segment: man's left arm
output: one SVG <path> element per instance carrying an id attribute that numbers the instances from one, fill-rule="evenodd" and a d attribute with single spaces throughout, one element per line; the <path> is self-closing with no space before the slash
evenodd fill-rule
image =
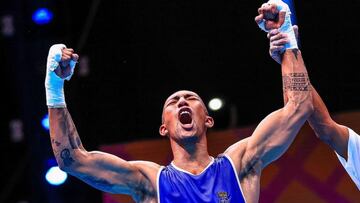
<path id="1" fill-rule="evenodd" d="M 297 47 L 289 47 L 282 55 L 281 66 L 282 64 L 283 94 L 286 101 L 285 106 L 267 116 L 257 127 L 253 133 L 252 136 L 229 147 L 225 153 L 231 157 L 240 175 L 240 176 L 248 174 L 249 171 L 255 168 L 259 172 L 267 165 L 281 156 L 288 148 L 295 138 L 301 128 L 313 111 L 313 106 L 311 93 L 312 89 L 305 65 L 301 53 Z M 259 15 L 256 19 L 257 23 L 263 22 L 264 10 L 269 9 L 274 5 L 264 5 L 259 11 Z M 289 22 L 279 19 L 280 24 L 266 24 L 267 28 L 274 26 L 282 27 L 284 24 L 292 29 L 291 22 Z M 283 13 L 279 18 L 285 18 L 289 16 Z"/>
<path id="2" fill-rule="evenodd" d="M 251 136 L 244 141 L 240 141 L 229 147 L 225 153 L 230 156 L 238 170 L 240 175 L 246 175 L 254 166 L 258 166 L 262 169 L 270 163 L 280 157 L 288 148 L 295 138 L 301 128 L 313 111 L 311 92 L 311 87 L 304 64 L 302 60 L 301 53 L 297 50 L 288 50 L 284 53 L 282 65 L 284 97 L 288 98 L 284 107 L 270 114 L 260 122 Z"/>
<path id="3" fill-rule="evenodd" d="M 317 92 L 313 86 L 312 91 L 312 95 L 314 110 L 312 114 L 308 119 L 310 125 L 314 131 L 317 137 L 325 143 L 329 145 L 331 149 L 335 151 L 341 163 L 359 189 L 360 189 L 360 136 L 351 129 L 334 121 L 331 116 L 324 102 L 320 96 Z M 274 31 L 269 32 L 268 37 L 270 40 L 270 54 L 275 61 L 280 58 L 278 50 L 280 50 L 288 40 L 286 35 L 276 30 L 272 30 Z M 294 26 L 295 33 L 297 34 L 298 28 Z M 285 103 L 287 102 L 285 99 Z"/>

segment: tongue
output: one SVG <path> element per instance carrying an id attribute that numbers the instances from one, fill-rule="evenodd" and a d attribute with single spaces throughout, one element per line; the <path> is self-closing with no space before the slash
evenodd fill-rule
<path id="1" fill-rule="evenodd" d="M 182 114 L 180 116 L 180 122 L 183 124 L 190 124 L 192 122 L 192 118 L 191 118 L 190 114 L 186 113 Z"/>

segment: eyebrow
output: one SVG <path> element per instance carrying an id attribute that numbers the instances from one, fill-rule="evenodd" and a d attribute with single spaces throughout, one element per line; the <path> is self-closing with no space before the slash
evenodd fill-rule
<path id="1" fill-rule="evenodd" d="M 172 100 L 179 100 L 181 96 L 177 95 L 174 95 L 174 96 L 170 98 L 166 101 L 166 105 Z M 189 98 L 187 97 L 196 96 L 194 97 L 198 98 L 200 97 L 195 94 L 189 93 L 182 95 L 184 98 Z"/>
<path id="2" fill-rule="evenodd" d="M 173 100 L 179 100 L 180 96 L 176 95 L 168 99 L 165 103 L 165 105 L 168 105 L 169 102 Z"/>

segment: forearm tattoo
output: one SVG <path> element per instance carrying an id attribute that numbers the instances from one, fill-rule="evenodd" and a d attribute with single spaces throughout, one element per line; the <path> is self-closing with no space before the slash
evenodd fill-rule
<path id="1" fill-rule="evenodd" d="M 311 84 L 308 76 L 306 72 L 291 72 L 293 73 L 288 73 L 284 75 L 283 76 L 283 88 L 285 104 L 288 101 L 299 104 L 306 100 L 310 95 L 311 97 L 310 91 L 311 93 Z"/>
<path id="2" fill-rule="evenodd" d="M 58 161 L 62 160 L 64 166 L 68 167 L 72 165 L 75 161 L 71 156 L 73 149 L 84 149 L 83 147 L 75 126 L 69 113 L 66 109 L 54 109 L 54 114 L 56 114 L 53 119 L 56 119 L 54 126 L 55 130 L 51 134 L 51 141 L 53 148 L 54 154 Z"/>
<path id="3" fill-rule="evenodd" d="M 283 87 L 285 92 L 288 91 L 310 91 L 311 86 L 310 85 L 310 81 L 308 77 L 307 73 L 288 73 L 290 74 L 283 75 Z"/>

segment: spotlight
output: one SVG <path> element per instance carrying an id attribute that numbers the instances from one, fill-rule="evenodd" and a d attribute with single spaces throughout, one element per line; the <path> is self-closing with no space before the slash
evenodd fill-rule
<path id="1" fill-rule="evenodd" d="M 292 14 L 291 15 L 291 20 L 293 25 L 297 25 L 297 21 L 296 17 L 295 8 L 294 0 L 284 0 L 284 1 L 289 7 Z"/>
<path id="2" fill-rule="evenodd" d="M 41 25 L 47 24 L 50 23 L 53 17 L 53 13 L 49 10 L 46 8 L 39 8 L 33 13 L 32 18 L 32 19 L 36 24 Z"/>
<path id="3" fill-rule="evenodd" d="M 45 176 L 45 177 L 49 184 L 53 185 L 58 186 L 62 184 L 66 181 L 67 177 L 67 173 L 63 171 L 57 166 L 52 166 L 47 172 Z"/>
<path id="4" fill-rule="evenodd" d="M 223 104 L 223 101 L 219 98 L 214 98 L 212 99 L 211 99 L 208 105 L 211 110 L 216 111 L 222 108 Z"/>
<path id="5" fill-rule="evenodd" d="M 44 129 L 49 130 L 49 118 L 47 113 L 42 120 L 41 122 Z"/>

